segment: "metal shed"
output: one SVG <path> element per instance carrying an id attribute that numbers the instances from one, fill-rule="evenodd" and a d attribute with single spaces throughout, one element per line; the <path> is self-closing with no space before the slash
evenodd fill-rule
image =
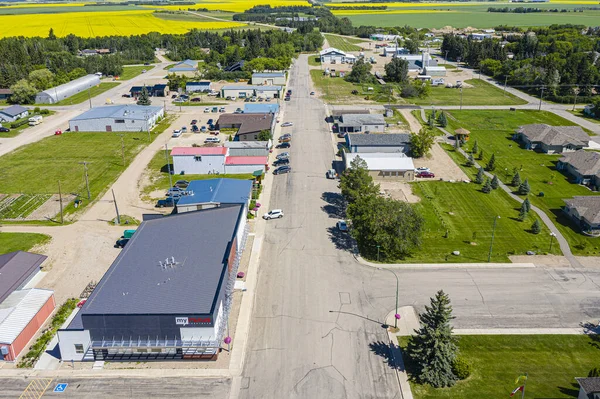
<path id="1" fill-rule="evenodd" d="M 94 74 L 90 74 L 67 83 L 43 91 L 37 94 L 35 101 L 36 104 L 53 104 L 70 97 L 85 90 L 89 89 L 100 84 L 100 77 Z"/>

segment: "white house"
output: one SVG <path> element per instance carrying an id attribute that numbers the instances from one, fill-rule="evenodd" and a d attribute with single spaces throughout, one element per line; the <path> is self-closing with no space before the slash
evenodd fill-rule
<path id="1" fill-rule="evenodd" d="M 19 105 L 13 105 L 1 110 L 0 111 L 0 121 L 9 122 L 13 122 L 21 118 L 27 117 L 29 114 L 27 109 Z"/>
<path id="2" fill-rule="evenodd" d="M 352 161 L 358 156 L 365 161 L 370 175 L 377 180 L 388 180 L 413 181 L 415 177 L 415 169 L 412 158 L 408 157 L 402 153 L 343 153 L 344 155 L 346 168 L 349 168 Z"/>
<path id="3" fill-rule="evenodd" d="M 326 48 L 320 52 L 321 63 L 337 64 L 344 63 L 353 63 L 356 59 L 355 55 L 348 54 L 338 49 L 334 48 Z"/>
<path id="4" fill-rule="evenodd" d="M 221 97 L 225 98 L 228 97 L 233 96 L 241 98 L 255 97 L 272 98 L 280 98 L 280 95 L 282 88 L 281 86 L 273 86 L 245 85 L 224 85 L 221 90 Z"/>
<path id="5" fill-rule="evenodd" d="M 237 174 L 252 173 L 258 170 L 265 170 L 268 163 L 268 156 L 229 156 L 229 148 L 225 147 L 174 147 L 171 152 L 173 159 L 173 167 L 174 173 L 183 175 L 188 174 Z"/>

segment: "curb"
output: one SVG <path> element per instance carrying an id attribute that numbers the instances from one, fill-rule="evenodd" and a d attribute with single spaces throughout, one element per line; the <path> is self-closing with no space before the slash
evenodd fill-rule
<path id="1" fill-rule="evenodd" d="M 425 263 L 415 264 L 386 264 L 369 262 L 360 256 L 361 255 L 353 255 L 357 262 L 363 265 L 379 269 L 465 269 L 469 268 L 488 269 L 505 269 L 528 268 L 536 268 L 535 263 L 459 263 L 455 264 L 451 263 L 446 264 L 442 263 L 433 263 L 429 264 Z"/>

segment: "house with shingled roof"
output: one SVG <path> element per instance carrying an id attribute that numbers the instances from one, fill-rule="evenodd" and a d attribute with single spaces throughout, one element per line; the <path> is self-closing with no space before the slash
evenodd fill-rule
<path id="1" fill-rule="evenodd" d="M 584 234 L 597 237 L 600 237 L 600 196 L 577 196 L 570 199 L 566 199 L 563 210 L 581 229 Z"/>
<path id="2" fill-rule="evenodd" d="M 568 153 L 561 157 L 557 165 L 557 169 L 563 171 L 568 175 L 573 178 L 575 183 L 584 185 L 596 190 L 600 188 L 600 153 L 592 151 L 579 150 L 579 151 Z"/>
<path id="3" fill-rule="evenodd" d="M 580 126 L 552 126 L 544 124 L 530 124 L 519 127 L 514 138 L 523 143 L 525 148 L 548 154 L 554 154 L 577 151 L 589 146 L 590 137 Z"/>

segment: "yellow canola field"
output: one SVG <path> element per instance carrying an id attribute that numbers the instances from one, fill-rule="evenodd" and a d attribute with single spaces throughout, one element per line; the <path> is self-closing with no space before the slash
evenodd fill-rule
<path id="1" fill-rule="evenodd" d="M 153 11 L 137 10 L 135 11 L 88 12 L 78 12 L 47 14 L 0 15 L 0 37 L 21 36 L 31 37 L 36 36 L 46 37 L 51 27 L 56 35 L 61 37 L 71 34 L 83 37 L 89 37 L 119 35 L 127 36 L 154 32 L 178 34 L 183 34 L 194 28 L 203 30 L 226 29 L 246 25 L 241 23 L 231 22 L 199 22 L 164 20 L 153 16 Z"/>
<path id="2" fill-rule="evenodd" d="M 446 13 L 457 12 L 456 10 L 452 11 L 446 10 L 426 10 L 413 9 L 409 10 L 332 10 L 333 15 L 352 15 L 375 14 L 406 14 L 439 13 Z"/>
<path id="3" fill-rule="evenodd" d="M 18 3 L 16 4 L 8 5 L 0 7 L 0 9 L 15 8 L 29 8 L 50 7 L 68 7 L 85 6 L 85 3 L 51 3 L 47 4 L 43 3 Z"/>
<path id="4" fill-rule="evenodd" d="M 194 5 L 152 6 L 146 6 L 148 7 L 175 10 L 191 8 L 205 8 L 211 11 L 214 10 L 220 10 L 240 13 L 253 7 L 259 5 L 269 4 L 271 7 L 290 6 L 310 6 L 309 1 L 297 0 L 224 0 L 219 2 L 210 1 L 206 2 L 199 2 Z"/>
<path id="5" fill-rule="evenodd" d="M 379 13 L 392 11 L 389 8 L 401 8 L 408 7 L 412 8 L 421 7 L 458 7 L 465 6 L 465 7 L 481 5 L 487 5 L 500 6 L 504 5 L 519 6 L 528 6 L 533 3 L 521 3 L 499 2 L 495 2 L 491 4 L 488 2 L 435 2 L 413 3 L 397 2 L 373 3 L 353 2 L 351 3 L 326 3 L 325 5 L 333 10 L 337 7 L 358 6 L 387 6 L 388 10 L 379 10 Z M 557 4 L 598 4 L 598 0 L 550 0 L 550 3 Z"/>

